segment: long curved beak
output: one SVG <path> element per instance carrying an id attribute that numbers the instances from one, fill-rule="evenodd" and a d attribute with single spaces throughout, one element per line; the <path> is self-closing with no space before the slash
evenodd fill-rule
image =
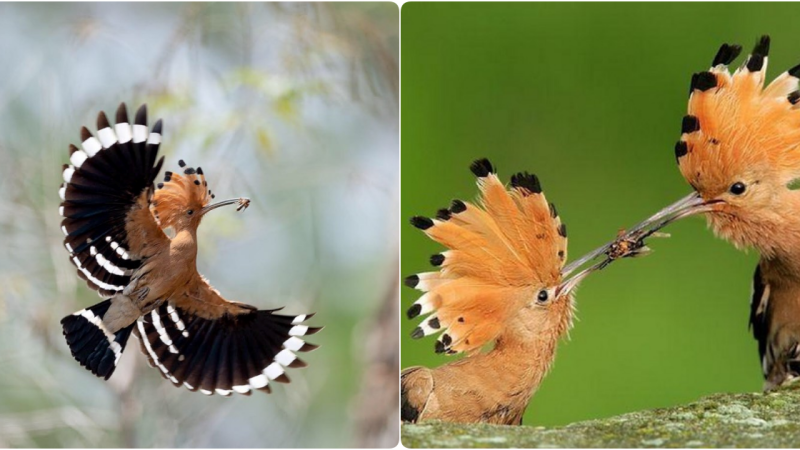
<path id="1" fill-rule="evenodd" d="M 601 270 L 613 261 L 609 258 L 607 258 L 595 264 L 564 280 L 556 289 L 555 294 L 557 298 L 568 295 L 577 287 L 580 282 L 593 272 Z"/>
<path id="2" fill-rule="evenodd" d="M 562 270 L 562 276 L 566 278 L 576 270 L 603 254 L 607 254 L 614 244 L 624 240 L 639 243 L 642 248 L 644 239 L 652 235 L 667 225 L 677 220 L 690 216 L 710 211 L 717 200 L 705 201 L 696 191 L 669 205 L 627 231 L 616 239 L 596 249 L 571 263 Z M 598 270 L 603 268 L 612 261 L 608 260 L 597 264 L 603 266 L 595 269 Z"/>
<path id="3" fill-rule="evenodd" d="M 630 229 L 616 239 L 596 249 L 571 263 L 562 270 L 562 277 L 563 281 L 556 289 L 556 296 L 569 295 L 582 280 L 592 273 L 603 269 L 617 259 L 645 254 L 650 250 L 644 243 L 645 239 L 656 233 L 662 228 L 675 221 L 686 217 L 710 211 L 718 200 L 705 201 L 697 192 L 693 192 L 659 211 L 650 217 Z M 573 275 L 572 274 L 591 261 L 602 255 L 606 255 L 603 259 Z M 618 249 L 623 242 L 627 243 L 626 250 L 621 253 L 615 253 L 614 247 Z"/>
<path id="4" fill-rule="evenodd" d="M 657 231 L 672 222 L 686 217 L 710 211 L 719 200 L 705 201 L 698 192 L 693 192 L 674 203 L 664 208 L 649 218 L 632 228 L 630 233 L 640 232 L 645 229 L 649 230 L 651 234 Z"/>
<path id="5" fill-rule="evenodd" d="M 250 199 L 246 198 L 240 198 L 236 199 L 230 199 L 209 205 L 201 209 L 201 216 L 211 211 L 220 207 L 234 204 L 238 204 L 237 211 L 240 211 L 247 208 L 250 203 Z"/>

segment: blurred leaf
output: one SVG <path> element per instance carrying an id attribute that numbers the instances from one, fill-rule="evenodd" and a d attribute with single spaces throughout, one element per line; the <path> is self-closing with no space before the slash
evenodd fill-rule
<path id="1" fill-rule="evenodd" d="M 262 127 L 256 128 L 256 136 L 261 150 L 265 152 L 268 157 L 275 157 L 273 141 L 268 131 Z"/>
<path id="2" fill-rule="evenodd" d="M 298 113 L 296 104 L 300 96 L 299 92 L 296 90 L 292 90 L 278 97 L 275 103 L 274 107 L 279 116 L 285 120 L 291 122 L 296 122 Z"/>

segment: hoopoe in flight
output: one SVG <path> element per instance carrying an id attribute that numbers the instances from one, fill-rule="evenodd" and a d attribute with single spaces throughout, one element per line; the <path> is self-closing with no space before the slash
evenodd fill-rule
<path id="1" fill-rule="evenodd" d="M 103 111 L 97 117 L 97 138 L 85 127 L 81 130 L 82 150 L 70 145 L 70 163 L 63 168 L 64 183 L 59 190 L 64 244 L 79 276 L 106 300 L 61 319 L 63 332 L 74 358 L 95 375 L 107 379 L 112 375 L 131 334 L 136 335 L 150 364 L 175 385 L 212 395 L 251 394 L 252 390 L 270 392 L 270 381 L 289 382 L 285 369 L 306 366 L 294 353 L 314 350 L 317 346 L 305 342 L 300 338 L 320 330 L 303 324 L 313 314 L 288 316 L 225 299 L 196 269 L 197 229 L 205 214 L 221 206 L 237 204 L 239 210 L 247 207 L 249 199 L 235 199 L 209 204 L 214 197 L 209 189 L 202 168 L 186 167 L 181 160 L 182 174 L 167 171 L 163 182 L 153 186 L 164 158 L 157 159 L 162 133 L 162 121 L 158 120 L 148 133 L 146 105 L 138 110 L 134 123 L 130 124 L 125 105 L 121 104 L 116 114 L 116 124 L 112 127 Z"/>
<path id="2" fill-rule="evenodd" d="M 524 172 L 513 175 L 509 189 L 499 180 L 491 163 L 484 158 L 473 163 L 470 170 L 477 176 L 481 197 L 477 204 L 454 199 L 450 208 L 440 210 L 434 219 L 415 216 L 410 222 L 433 240 L 449 248 L 445 252 L 433 255 L 429 261 L 440 270 L 410 276 L 405 281 L 406 285 L 426 293 L 408 309 L 408 318 L 428 315 L 412 333 L 413 339 L 441 332 L 435 344 L 435 352 L 450 354 L 465 352 L 468 357 L 433 369 L 412 366 L 401 373 L 401 419 L 407 422 L 434 419 L 456 422 L 479 422 L 518 425 L 531 397 L 548 371 L 554 358 L 558 340 L 571 328 L 574 311 L 573 289 L 588 274 L 605 266 L 613 259 L 635 255 L 646 250 L 641 241 L 633 241 L 630 247 L 570 277 L 577 268 L 592 257 L 564 267 L 567 256 L 567 232 L 553 204 L 546 201 L 537 176 Z M 481 347 L 494 342 L 492 351 L 481 353 Z"/>
<path id="3" fill-rule="evenodd" d="M 715 234 L 729 241 L 738 248 L 754 247 L 762 254 L 753 279 L 750 325 L 758 346 L 765 383 L 764 389 L 769 390 L 800 377 L 800 192 L 793 190 L 792 183 L 800 177 L 800 100 L 800 64 L 781 74 L 764 88 L 770 42 L 769 36 L 763 36 L 757 42 L 752 52 L 734 73 L 730 73 L 728 67 L 740 54 L 741 46 L 725 44 L 721 46 L 708 71 L 693 74 L 691 82 L 688 113 L 682 120 L 681 137 L 674 150 L 680 171 L 695 192 L 659 212 L 658 216 L 671 220 L 703 213 Z"/>

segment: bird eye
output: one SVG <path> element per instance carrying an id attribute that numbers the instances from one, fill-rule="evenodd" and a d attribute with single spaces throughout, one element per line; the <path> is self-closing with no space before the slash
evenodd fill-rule
<path id="1" fill-rule="evenodd" d="M 187 213 L 187 215 L 191 216 L 193 214 L 193 210 L 188 210 Z"/>
<path id="2" fill-rule="evenodd" d="M 540 303 L 545 303 L 549 298 L 549 293 L 545 290 L 540 290 L 537 296 L 537 301 Z"/>
<path id="3" fill-rule="evenodd" d="M 737 182 L 732 185 L 731 186 L 729 190 L 732 194 L 736 195 L 740 195 L 744 193 L 746 190 L 746 185 L 741 182 Z"/>

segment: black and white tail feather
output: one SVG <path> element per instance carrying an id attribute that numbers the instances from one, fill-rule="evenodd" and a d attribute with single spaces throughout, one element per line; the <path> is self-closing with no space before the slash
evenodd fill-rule
<path id="1" fill-rule="evenodd" d="M 308 352 L 318 347 L 303 341 L 301 337 L 319 332 L 320 328 L 309 327 L 301 323 L 314 315 L 287 316 L 274 314 L 275 310 L 254 310 L 250 313 L 233 316 L 224 316 L 215 320 L 207 319 L 191 314 L 165 302 L 136 321 L 134 332 L 139 339 L 142 351 L 148 358 L 150 365 L 159 369 L 162 376 L 177 386 L 184 386 L 192 391 L 199 391 L 207 395 L 217 394 L 228 397 L 234 392 L 249 396 L 254 389 L 270 393 L 270 381 L 285 383 L 290 381 L 285 372 L 287 368 L 305 367 L 306 363 L 297 357 L 295 352 Z"/>
<path id="2" fill-rule="evenodd" d="M 112 334 L 105 326 L 102 321 L 110 306 L 112 300 L 106 300 L 88 308 L 77 312 L 62 319 L 63 332 L 72 354 L 78 362 L 89 370 L 95 375 L 107 379 L 113 374 L 133 329 L 134 324 L 124 328 Z"/>

